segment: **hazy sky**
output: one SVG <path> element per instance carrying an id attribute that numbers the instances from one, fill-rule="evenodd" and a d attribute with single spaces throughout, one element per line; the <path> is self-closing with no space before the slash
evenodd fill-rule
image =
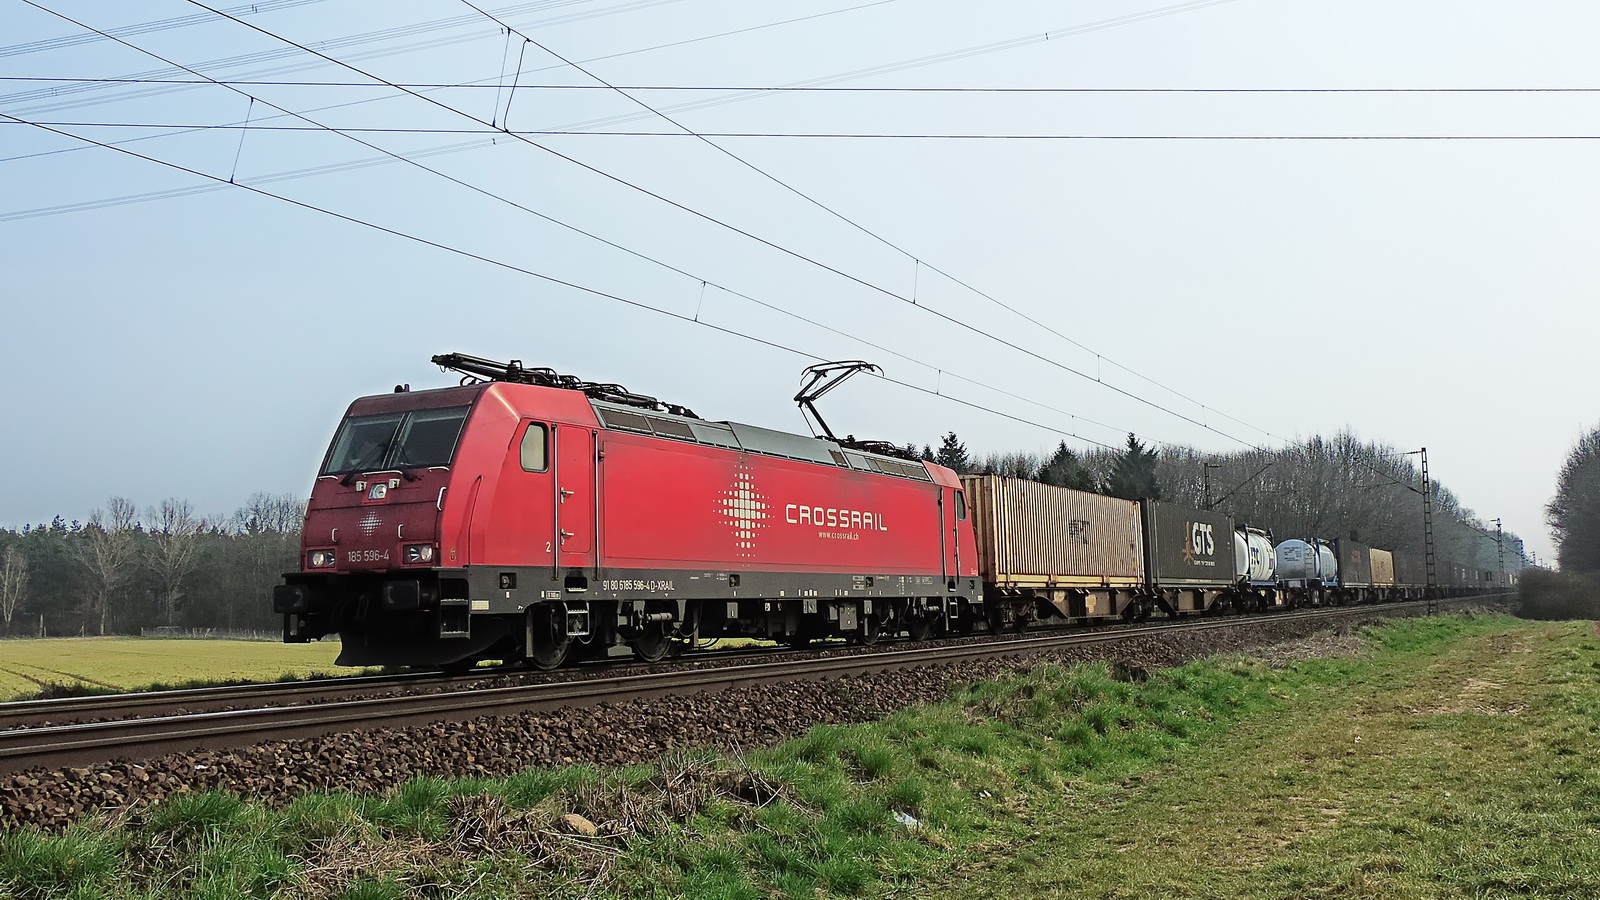
<path id="1" fill-rule="evenodd" d="M 1543 558 L 1553 556 L 1540 511 L 1572 440 L 1596 422 L 1597 140 L 1226 140 L 1203 137 L 1600 137 L 1600 92 L 1259 92 L 1263 89 L 1600 88 L 1600 6 L 1568 0 L 1518 2 L 936 2 L 932 0 L 551 0 L 487 7 L 546 49 L 505 32 L 458 0 L 267 0 L 235 24 L 188 2 L 40 2 L 99 30 L 138 25 L 120 46 L 19 0 L 0 0 L 0 77 L 196 79 L 140 49 L 224 79 L 345 83 L 219 87 L 0 80 L 0 112 L 108 143 L 127 149 L 502 263 L 485 262 L 21 124 L 0 123 L 1 526 L 86 515 L 115 493 L 147 505 L 173 495 L 225 514 L 255 491 L 306 493 L 335 423 L 355 395 L 454 382 L 427 361 L 446 350 L 522 360 L 659 396 L 709 416 L 804 432 L 791 398 L 808 357 L 730 335 L 736 331 L 819 358 L 867 358 L 916 389 L 864 377 L 828 397 L 823 410 L 839 432 L 923 444 L 953 428 L 976 451 L 1118 444 L 1126 433 L 1223 452 L 1343 430 L 1404 449 L 1427 445 L 1435 475 L 1485 518 L 1501 517 Z M 478 188 L 480 192 L 273 110 L 271 102 L 335 128 L 489 130 L 475 119 L 541 135 L 363 132 L 353 136 Z M 615 85 L 696 88 L 629 92 L 695 132 L 734 135 L 701 142 L 616 91 L 557 89 L 599 84 L 545 49 Z M 432 104 L 290 46 L 276 34 L 393 83 L 508 85 L 423 91 Z M 740 90 L 794 86 L 967 89 L 939 92 Z M 244 122 L 306 130 L 176 129 Z M 792 134 L 989 136 L 802 138 Z"/>

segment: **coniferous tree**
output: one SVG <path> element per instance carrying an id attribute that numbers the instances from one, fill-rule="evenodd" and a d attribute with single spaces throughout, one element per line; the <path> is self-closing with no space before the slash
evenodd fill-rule
<path id="1" fill-rule="evenodd" d="M 1129 433 L 1125 450 L 1114 459 L 1104 493 L 1127 500 L 1149 499 L 1160 499 L 1161 493 L 1157 475 L 1157 451 L 1145 447 L 1134 434 Z"/>
<path id="2" fill-rule="evenodd" d="M 950 432 L 942 439 L 941 444 L 935 454 L 935 460 L 938 464 L 954 470 L 957 474 L 967 474 L 971 469 L 972 465 L 966 446 L 958 438 L 954 432 Z"/>
<path id="3" fill-rule="evenodd" d="M 1037 479 L 1044 483 L 1081 491 L 1094 492 L 1097 488 L 1093 475 L 1086 469 L 1073 451 L 1062 441 L 1040 471 Z"/>

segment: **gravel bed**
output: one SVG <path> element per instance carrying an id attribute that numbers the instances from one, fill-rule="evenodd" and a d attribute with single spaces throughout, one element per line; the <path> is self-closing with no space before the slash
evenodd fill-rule
<path id="1" fill-rule="evenodd" d="M 1248 651 L 1308 637 L 1330 624 L 1319 620 L 1274 620 L 1269 617 L 1227 629 L 1185 630 L 1135 637 L 1109 644 L 1081 645 L 1004 660 L 970 661 L 842 678 L 830 682 L 799 681 L 565 709 L 556 712 L 497 715 L 466 722 L 343 733 L 302 740 L 268 742 L 242 749 L 193 751 L 145 761 L 56 770 L 37 769 L 0 776 L 0 828 L 24 824 L 56 828 L 96 811 L 116 815 L 177 792 L 216 789 L 276 805 L 311 792 L 384 792 L 419 776 L 458 777 L 504 776 L 527 768 L 582 763 L 609 766 L 653 761 L 672 748 L 713 745 L 747 748 L 781 742 L 819 723 L 847 723 L 878 719 L 905 706 L 946 700 L 958 686 L 1049 663 L 1112 659 L 1138 669 L 1151 670 L 1222 652 Z M 1392 616 L 1377 611 L 1339 622 L 1343 630 Z M 611 669 L 587 677 L 617 674 Z"/>

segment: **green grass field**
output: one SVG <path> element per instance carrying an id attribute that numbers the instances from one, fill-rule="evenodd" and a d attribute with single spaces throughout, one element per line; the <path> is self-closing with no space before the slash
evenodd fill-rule
<path id="1" fill-rule="evenodd" d="M 713 750 L 670 754 L 658 763 L 614 770 L 574 767 L 471 780 L 418 779 L 388 796 L 308 795 L 278 809 L 215 793 L 179 795 L 120 825 L 92 819 L 57 835 L 23 829 L 0 833 L 0 899 L 335 898 L 342 900 L 503 900 L 525 897 L 756 900 L 845 896 L 928 898 L 1377 898 L 1597 897 L 1600 888 L 1600 641 L 1591 622 L 1531 624 L 1499 616 L 1443 616 L 1395 622 L 1351 640 L 1326 640 L 1334 655 L 1223 656 L 1148 674 L 1101 665 L 1058 667 L 971 687 L 944 704 L 901 711 L 878 723 L 815 727 L 797 740 L 744 755 Z"/>
<path id="2" fill-rule="evenodd" d="M 286 673 L 301 676 L 317 672 L 352 672 L 333 666 L 341 645 L 336 641 L 292 645 L 261 641 L 106 637 L 0 640 L 0 700 L 38 693 L 45 682 L 64 685 L 84 684 L 99 688 L 138 689 L 157 683 L 174 684 L 195 680 L 222 681 L 237 679 L 271 681 Z"/>

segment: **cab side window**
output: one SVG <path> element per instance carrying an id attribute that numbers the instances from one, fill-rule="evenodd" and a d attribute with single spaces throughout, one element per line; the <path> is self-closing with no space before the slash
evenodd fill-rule
<path id="1" fill-rule="evenodd" d="M 967 505 L 962 491 L 955 491 L 955 508 L 956 518 L 959 522 L 967 519 Z"/>
<path id="2" fill-rule="evenodd" d="M 527 428 L 520 445 L 520 457 L 521 467 L 527 472 L 545 472 L 548 467 L 548 434 L 546 426 L 538 423 L 532 423 Z"/>

